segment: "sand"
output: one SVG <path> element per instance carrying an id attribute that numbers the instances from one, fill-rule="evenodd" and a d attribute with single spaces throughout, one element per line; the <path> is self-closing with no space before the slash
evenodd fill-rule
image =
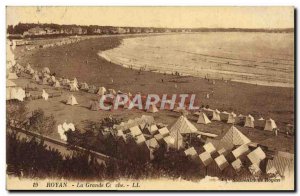
<path id="1" fill-rule="evenodd" d="M 71 79 L 75 77 L 81 82 L 85 82 L 96 85 L 132 93 L 141 92 L 144 94 L 155 93 L 159 94 L 186 93 L 195 93 L 198 103 L 229 112 L 233 111 L 238 114 L 252 114 L 256 119 L 262 116 L 265 118 L 272 117 L 276 122 L 279 128 L 283 131 L 287 123 L 294 124 L 294 88 L 270 87 L 234 82 L 227 82 L 220 80 L 216 80 L 214 85 L 212 81 L 189 76 L 185 77 L 161 74 L 147 71 L 141 73 L 136 70 L 132 70 L 109 62 L 98 56 L 98 52 L 113 48 L 118 46 L 124 36 L 114 36 L 112 37 L 102 37 L 73 44 L 27 52 L 19 52 L 23 57 L 18 61 L 22 64 L 31 63 L 33 67 L 41 70 L 43 67 L 47 67 L 58 76 L 63 76 Z M 97 95 L 81 92 L 72 93 L 76 96 L 79 106 L 68 106 L 61 102 L 71 93 L 67 91 L 63 90 L 62 97 L 52 98 L 47 102 L 43 100 L 35 100 L 28 103 L 30 109 L 42 108 L 49 114 L 54 114 L 58 124 L 66 121 L 76 123 L 83 127 L 88 120 L 96 121 L 111 115 L 118 118 L 128 119 L 140 116 L 143 114 L 150 114 L 143 111 L 116 111 L 112 112 L 102 111 L 90 111 L 88 108 L 90 100 L 97 99 Z M 292 152 L 294 151 L 294 137 L 287 137 L 281 133 L 276 137 L 259 129 L 250 129 L 238 126 L 237 127 L 252 140 L 268 146 L 274 149 Z M 219 134 L 223 131 L 229 129 L 230 125 L 223 122 L 217 122 L 207 125 L 202 125 L 196 124 L 196 118 L 190 115 L 189 118 L 198 129 L 202 131 Z M 156 121 L 172 125 L 180 114 L 168 111 L 162 111 L 153 115 Z M 24 81 L 17 83 L 24 86 L 30 79 L 23 79 Z M 210 99 L 205 98 L 207 93 L 211 94 Z M 49 91 L 54 88 L 45 86 Z M 52 137 L 58 137 L 54 132 Z M 278 141 L 282 143 L 278 147 Z"/>

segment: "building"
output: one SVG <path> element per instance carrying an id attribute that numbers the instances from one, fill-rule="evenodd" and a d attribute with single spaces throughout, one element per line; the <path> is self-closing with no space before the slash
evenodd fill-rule
<path id="1" fill-rule="evenodd" d="M 46 30 L 45 30 L 42 28 L 37 26 L 37 27 L 32 28 L 26 31 L 25 31 L 23 35 L 43 35 L 47 34 Z"/>

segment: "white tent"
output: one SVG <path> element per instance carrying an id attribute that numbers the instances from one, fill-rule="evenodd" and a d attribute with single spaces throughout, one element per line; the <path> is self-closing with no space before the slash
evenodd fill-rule
<path id="1" fill-rule="evenodd" d="M 96 86 L 92 85 L 89 87 L 89 88 L 88 92 L 91 93 L 95 93 L 97 89 Z"/>
<path id="2" fill-rule="evenodd" d="M 72 94 L 70 97 L 69 95 L 69 99 L 68 97 L 66 104 L 69 105 L 73 105 L 71 106 L 76 105 L 78 104 L 78 103 L 76 99 Z"/>
<path id="3" fill-rule="evenodd" d="M 151 104 L 149 107 L 149 110 L 148 108 L 147 112 L 154 113 L 158 112 L 158 110 L 155 104 Z"/>
<path id="4" fill-rule="evenodd" d="M 200 112 L 199 117 L 197 123 L 202 124 L 208 124 L 212 122 L 208 119 L 208 118 L 204 112 Z"/>
<path id="5" fill-rule="evenodd" d="M 47 101 L 49 96 L 49 95 L 43 88 L 42 93 L 42 95 L 43 99 Z"/>
<path id="6" fill-rule="evenodd" d="M 44 67 L 42 71 L 42 73 L 50 74 L 50 69 L 48 67 Z"/>
<path id="7" fill-rule="evenodd" d="M 115 90 L 113 89 L 108 89 L 109 94 L 116 95 L 117 94 Z"/>
<path id="8" fill-rule="evenodd" d="M 25 90 L 23 90 L 23 89 L 19 87 L 15 88 L 11 87 L 7 87 L 9 88 L 6 88 L 6 100 L 9 100 L 16 99 L 20 101 L 23 101 L 26 96 L 25 94 Z"/>
<path id="9" fill-rule="evenodd" d="M 48 84 L 48 78 L 44 77 L 45 78 L 42 78 L 41 84 L 46 85 Z"/>
<path id="10" fill-rule="evenodd" d="M 211 120 L 217 121 L 221 121 L 220 112 L 220 111 L 216 109 L 216 110 L 213 111 L 213 116 Z"/>
<path id="11" fill-rule="evenodd" d="M 71 82 L 73 83 L 70 83 L 70 91 L 78 91 L 79 90 L 78 87 L 75 82 Z"/>
<path id="12" fill-rule="evenodd" d="M 70 85 L 70 80 L 68 79 L 62 79 L 61 85 L 62 84 L 63 86 L 67 86 Z"/>
<path id="13" fill-rule="evenodd" d="M 37 82 L 41 81 L 40 80 L 39 75 L 38 74 L 34 74 L 32 78 L 34 80 Z"/>
<path id="14" fill-rule="evenodd" d="M 244 127 L 247 127 L 254 128 L 254 118 L 249 114 L 247 117 L 246 115 Z"/>
<path id="15" fill-rule="evenodd" d="M 100 87 L 97 93 L 97 94 L 101 96 L 105 94 L 107 90 L 106 89 L 105 87 Z"/>
<path id="16" fill-rule="evenodd" d="M 13 81 L 9 80 L 7 80 L 6 85 L 6 87 L 15 87 L 16 85 Z"/>
<path id="17" fill-rule="evenodd" d="M 197 132 L 197 128 L 184 116 L 183 115 L 179 117 L 179 118 L 171 128 L 170 130 L 171 136 L 173 132 L 175 133 L 179 132 L 181 134 L 186 134 L 195 133 Z"/>
<path id="18" fill-rule="evenodd" d="M 269 131 L 274 131 L 272 130 L 277 128 L 277 126 L 274 120 L 270 118 L 268 121 L 267 119 L 265 125 L 264 130 Z"/>
<path id="19" fill-rule="evenodd" d="M 219 149 L 223 148 L 227 150 L 231 150 L 234 146 L 239 146 L 250 143 L 252 141 L 248 138 L 234 126 L 232 126 L 226 133 L 222 138 L 221 140 L 220 140 L 216 143 L 213 144 L 216 145 L 217 149 Z"/>
<path id="20" fill-rule="evenodd" d="M 234 124 L 236 120 L 236 116 L 238 116 L 233 112 L 231 112 L 228 116 L 228 118 L 227 123 L 232 124 Z"/>
<path id="21" fill-rule="evenodd" d="M 56 80 L 53 85 L 53 87 L 58 88 L 60 88 L 61 87 L 59 82 L 60 81 Z"/>
<path id="22" fill-rule="evenodd" d="M 89 90 L 89 87 L 87 83 L 83 83 L 80 85 L 80 89 L 83 90 Z"/>
<path id="23" fill-rule="evenodd" d="M 18 79 L 18 75 L 17 77 L 16 73 L 12 72 L 9 72 L 7 75 L 7 79 L 12 79 L 10 80 L 14 79 Z"/>

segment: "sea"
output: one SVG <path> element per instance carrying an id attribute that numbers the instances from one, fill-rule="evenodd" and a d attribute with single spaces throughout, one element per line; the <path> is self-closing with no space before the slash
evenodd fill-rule
<path id="1" fill-rule="evenodd" d="M 252 32 L 204 32 L 202 33 L 193 33 L 171 34 L 130 38 L 125 38 L 117 48 L 99 52 L 100 56 L 112 62 L 128 68 L 139 69 L 170 74 L 178 73 L 181 75 L 186 75 L 211 79 L 217 79 L 234 81 L 259 85 L 286 87 L 294 87 L 294 33 L 274 33 Z"/>

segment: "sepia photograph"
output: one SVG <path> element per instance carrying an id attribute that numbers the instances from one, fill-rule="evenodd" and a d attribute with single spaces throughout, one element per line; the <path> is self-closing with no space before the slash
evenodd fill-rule
<path id="1" fill-rule="evenodd" d="M 295 52 L 295 8 L 291 6 L 229 6 L 225 7 L 177 6 L 148 7 L 129 6 L 6 6 L 6 13 L 6 150 L 6 190 L 58 190 L 139 191 L 263 191 L 295 191 L 295 155 L 296 151 L 295 100 L 296 77 Z"/>

